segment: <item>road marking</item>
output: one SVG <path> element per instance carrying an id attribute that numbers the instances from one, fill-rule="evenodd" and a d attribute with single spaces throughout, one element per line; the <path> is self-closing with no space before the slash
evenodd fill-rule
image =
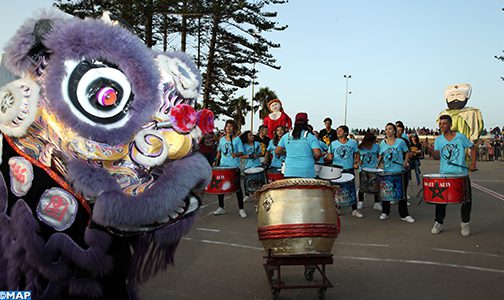
<path id="1" fill-rule="evenodd" d="M 369 261 L 376 262 L 384 262 L 401 263 L 423 265 L 428 265 L 435 266 L 456 268 L 461 269 L 473 270 L 487 272 L 504 274 L 504 270 L 500 269 L 495 269 L 465 265 L 454 264 L 446 263 L 441 263 L 432 261 L 416 260 L 399 259 L 385 258 L 380 258 L 349 256 L 332 256 L 336 258 L 351 260 Z M 184 236 L 184 240 L 200 242 L 210 244 L 228 246 L 232 247 L 264 251 L 264 248 L 226 242 L 207 240 L 201 240 L 185 237 Z"/>
<path id="2" fill-rule="evenodd" d="M 502 201 L 504 201 L 504 195 L 503 195 L 485 187 L 477 184 L 475 183 L 471 183 L 472 187 L 473 187 L 483 192 L 495 197 L 496 198 Z"/>
<path id="3" fill-rule="evenodd" d="M 361 243 L 343 242 L 337 242 L 338 245 L 345 245 L 356 246 L 373 247 L 389 247 L 389 244 L 381 244 L 365 243 Z"/>
<path id="4" fill-rule="evenodd" d="M 435 248 L 431 248 L 434 250 L 444 252 L 454 253 L 461 254 L 478 255 L 496 257 L 501 257 L 500 255 L 488 253 L 481 253 L 468 251 L 449 249 Z"/>
<path id="5" fill-rule="evenodd" d="M 264 251 L 264 248 L 256 247 L 252 246 L 244 245 L 233 243 L 216 241 L 208 240 L 201 240 L 185 237 L 184 240 L 195 241 L 196 241 L 209 244 L 221 245 L 239 248 L 243 248 L 247 249 L 258 250 Z"/>
<path id="6" fill-rule="evenodd" d="M 441 263 L 432 261 L 414 260 L 395 259 L 387 258 L 358 257 L 346 256 L 333 256 L 337 258 L 352 260 L 370 261 L 377 262 L 382 262 L 403 263 L 410 264 L 427 265 L 456 268 L 460 269 L 464 269 L 480 271 L 504 274 L 504 270 L 498 269 L 494 269 L 472 266 L 468 265 L 464 265 L 445 263 Z"/>
<path id="7" fill-rule="evenodd" d="M 202 231 L 215 232 L 219 232 L 221 231 L 217 229 L 203 228 L 194 228 L 197 230 Z"/>
<path id="8" fill-rule="evenodd" d="M 499 183 L 504 183 L 504 180 L 477 180 L 471 179 L 471 182 L 484 182 Z"/>

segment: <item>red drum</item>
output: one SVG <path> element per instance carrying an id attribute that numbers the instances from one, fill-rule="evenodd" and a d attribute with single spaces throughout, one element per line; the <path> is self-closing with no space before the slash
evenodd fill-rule
<path id="1" fill-rule="evenodd" d="M 267 178 L 268 184 L 277 180 L 284 179 L 284 175 L 282 174 L 281 169 L 273 168 L 271 168 L 267 170 Z"/>
<path id="2" fill-rule="evenodd" d="M 471 200 L 470 191 L 470 183 L 468 175 L 444 174 L 428 174 L 423 176 L 423 186 L 424 200 L 426 203 L 437 204 L 457 204 Z"/>
<path id="3" fill-rule="evenodd" d="M 212 170 L 212 179 L 209 185 L 205 188 L 205 192 L 209 194 L 225 194 L 235 192 L 239 189 L 240 180 L 239 173 L 239 169 L 235 167 L 214 167 Z"/>

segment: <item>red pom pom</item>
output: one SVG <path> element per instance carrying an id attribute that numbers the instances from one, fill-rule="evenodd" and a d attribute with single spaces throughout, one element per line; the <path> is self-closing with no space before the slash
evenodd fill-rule
<path id="1" fill-rule="evenodd" d="M 169 119 L 172 126 L 176 131 L 182 133 L 186 133 L 190 132 L 193 127 L 195 126 L 196 122 L 196 112 L 192 106 L 185 104 L 180 104 L 171 108 L 169 115 Z"/>
<path id="2" fill-rule="evenodd" d="M 211 133 L 214 129 L 214 116 L 213 112 L 207 109 L 204 109 L 197 112 L 196 123 L 197 121 L 197 126 L 199 127 L 203 134 Z"/>

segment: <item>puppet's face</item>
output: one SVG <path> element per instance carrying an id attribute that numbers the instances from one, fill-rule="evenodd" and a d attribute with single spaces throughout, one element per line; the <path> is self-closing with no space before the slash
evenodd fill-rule
<path id="1" fill-rule="evenodd" d="M 93 220 L 102 225 L 128 231 L 152 224 L 163 224 L 176 219 L 195 207 L 191 194 L 193 190 L 202 189 L 209 179 L 209 166 L 201 156 L 192 153 L 202 134 L 213 131 L 213 114 L 208 111 L 197 112 L 190 106 L 199 94 L 201 75 L 189 58 L 182 53 L 155 53 L 144 45 L 141 40 L 125 29 L 99 20 L 66 19 L 58 17 L 29 22 L 22 27 L 5 50 L 9 69 L 23 78 L 0 89 L 0 129 L 5 135 L 18 138 L 13 141 L 34 158 L 57 170 L 74 189 L 94 204 Z M 126 208 L 135 212 L 121 211 Z"/>
<path id="2" fill-rule="evenodd" d="M 449 109 L 460 109 L 464 108 L 467 102 L 471 95 L 472 87 L 468 84 L 457 84 L 448 87 L 445 91 L 445 97 L 447 105 Z"/>
<path id="3" fill-rule="evenodd" d="M 270 107 L 271 112 L 280 112 L 281 108 L 281 104 L 277 102 L 273 102 L 275 103 L 270 104 L 269 109 Z"/>

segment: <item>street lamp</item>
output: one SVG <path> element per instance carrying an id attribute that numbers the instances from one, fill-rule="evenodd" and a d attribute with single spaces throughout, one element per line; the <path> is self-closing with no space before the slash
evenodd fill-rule
<path id="1" fill-rule="evenodd" d="M 351 75 L 344 75 L 344 77 L 346 80 L 346 86 L 345 103 L 345 110 L 344 121 L 344 125 L 348 124 L 347 123 L 347 104 L 349 92 L 348 91 L 348 82 L 351 77 Z"/>

